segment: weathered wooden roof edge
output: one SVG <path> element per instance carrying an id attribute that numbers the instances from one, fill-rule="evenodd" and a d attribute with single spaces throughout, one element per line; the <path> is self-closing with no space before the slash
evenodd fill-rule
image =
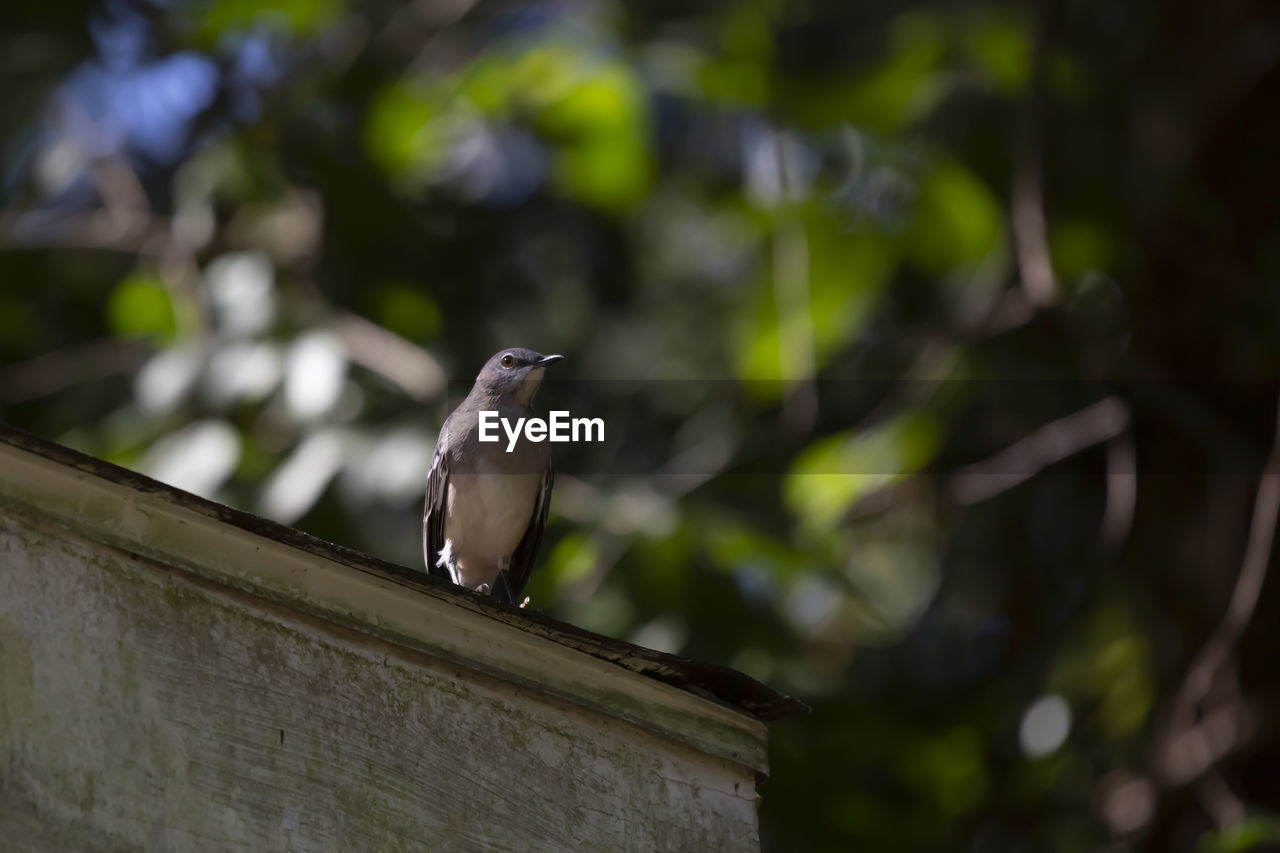
<path id="1" fill-rule="evenodd" d="M 83 472 L 141 492 L 158 495 L 188 510 L 288 546 L 422 592 L 459 607 L 717 703 L 769 722 L 808 709 L 804 703 L 781 693 L 734 669 L 644 648 L 625 641 L 614 639 L 556 620 L 540 612 L 512 607 L 411 569 L 320 538 L 282 524 L 208 500 L 0 422 L 0 442 Z"/>

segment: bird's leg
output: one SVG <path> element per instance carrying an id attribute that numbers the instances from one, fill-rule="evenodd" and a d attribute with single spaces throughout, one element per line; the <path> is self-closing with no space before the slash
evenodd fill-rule
<path id="1" fill-rule="evenodd" d="M 482 583 L 475 588 L 476 591 L 484 595 L 489 595 L 493 592 L 494 588 L 498 586 L 498 582 L 506 571 L 510 560 L 499 560 L 497 565 L 498 573 L 492 585 L 488 583 Z"/>
<path id="2" fill-rule="evenodd" d="M 510 557 L 503 558 L 498 561 L 498 574 L 495 580 L 495 596 L 500 598 L 510 604 L 516 604 L 515 598 L 510 585 Z"/>

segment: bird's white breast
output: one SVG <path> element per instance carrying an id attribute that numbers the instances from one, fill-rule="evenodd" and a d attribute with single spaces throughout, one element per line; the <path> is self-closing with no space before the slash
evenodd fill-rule
<path id="1" fill-rule="evenodd" d="M 500 568 L 504 567 L 526 531 L 533 514 L 541 479 L 541 474 L 510 474 L 486 473 L 482 467 L 477 473 L 453 474 L 449 480 L 443 534 L 450 544 L 457 568 L 459 581 L 465 586 L 475 588 L 481 584 L 493 584 Z"/>

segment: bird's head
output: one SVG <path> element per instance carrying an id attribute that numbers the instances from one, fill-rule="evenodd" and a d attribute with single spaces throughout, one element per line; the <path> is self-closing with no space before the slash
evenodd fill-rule
<path id="1" fill-rule="evenodd" d="M 477 376 L 476 385 L 489 395 L 522 404 L 528 404 L 541 383 L 546 367 L 563 359 L 562 355 L 543 355 L 527 348 L 508 348 L 500 351 L 491 357 Z"/>

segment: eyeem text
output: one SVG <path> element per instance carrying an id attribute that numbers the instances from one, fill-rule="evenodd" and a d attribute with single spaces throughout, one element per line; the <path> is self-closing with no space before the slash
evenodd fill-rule
<path id="1" fill-rule="evenodd" d="M 603 442 L 605 428 L 603 418 L 573 418 L 568 411 L 550 411 L 548 419 L 533 417 L 516 419 L 514 424 L 495 410 L 480 410 L 478 420 L 478 437 L 481 442 L 491 443 L 500 441 L 499 424 L 507 439 L 506 453 L 513 451 L 521 434 L 529 441 L 539 443 L 545 440 L 556 443 L 577 442 Z"/>

